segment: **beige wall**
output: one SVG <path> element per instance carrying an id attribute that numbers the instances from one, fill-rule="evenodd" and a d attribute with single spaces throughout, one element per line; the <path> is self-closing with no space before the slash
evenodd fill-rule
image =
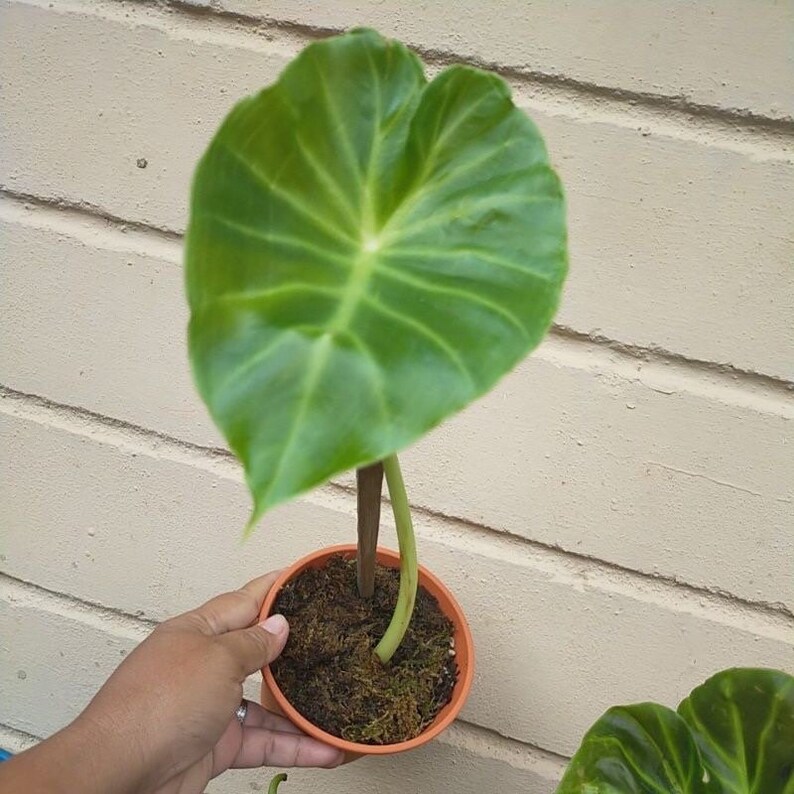
<path id="1" fill-rule="evenodd" d="M 653 698 L 673 704 L 706 675 L 731 664 L 794 667 L 794 92 L 792 4 L 757 0 L 411 2 L 407 0 L 224 0 L 153 4 L 79 0 L 30 0 L 1 4 L 0 398 L 0 746 L 19 747 L 64 725 L 152 623 L 320 545 L 353 537 L 353 498 L 346 479 L 276 511 L 248 544 L 238 542 L 249 502 L 236 465 L 226 454 L 191 386 L 186 365 L 180 248 L 191 168 L 232 101 L 271 80 L 301 45 L 327 31 L 368 23 L 417 47 L 433 69 L 452 59 L 497 66 L 544 131 L 570 195 L 571 275 L 564 306 L 549 340 L 493 393 L 405 454 L 406 477 L 415 503 L 421 559 L 449 582 L 470 616 L 479 654 L 475 688 L 461 721 L 433 746 L 394 760 L 361 762 L 329 774 L 295 773 L 289 792 L 549 792 L 586 726 L 611 703 Z M 240 773 L 213 785 L 212 792 L 260 791 L 262 774 Z"/>

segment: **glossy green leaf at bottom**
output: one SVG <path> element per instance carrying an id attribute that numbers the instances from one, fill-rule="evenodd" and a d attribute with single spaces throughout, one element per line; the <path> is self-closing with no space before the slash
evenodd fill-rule
<path id="1" fill-rule="evenodd" d="M 588 732 L 574 758 L 558 790 L 558 794 L 666 794 L 673 792 L 692 794 L 707 794 L 695 742 L 686 724 L 673 710 L 651 703 L 610 708 Z"/>
<path id="2" fill-rule="evenodd" d="M 794 678 L 781 672 L 761 669 L 732 669 L 719 673 L 694 690 L 680 705 L 677 713 L 663 706 L 650 703 L 611 708 L 588 731 L 567 769 L 556 794 L 794 794 Z"/>
<path id="3" fill-rule="evenodd" d="M 417 58 L 402 45 L 365 29 L 309 45 L 286 69 L 277 83 L 234 107 L 199 164 L 194 182 L 186 250 L 190 353 L 197 385 L 212 415 L 243 464 L 255 504 L 252 522 L 268 509 L 342 471 L 388 457 L 488 390 L 542 339 L 555 313 L 567 268 L 564 205 L 561 188 L 535 125 L 513 105 L 507 86 L 498 76 L 467 67 L 450 67 L 428 83 Z"/>
<path id="4" fill-rule="evenodd" d="M 707 790 L 727 794 L 794 794 L 794 677 L 781 672 L 757 669 L 734 669 L 714 676 L 696 689 L 679 705 L 678 712 L 689 726 L 699 748 L 704 768 L 715 785 Z"/>

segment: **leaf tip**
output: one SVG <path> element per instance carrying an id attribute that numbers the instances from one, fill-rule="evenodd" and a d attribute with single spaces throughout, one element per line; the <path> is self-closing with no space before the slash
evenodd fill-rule
<path id="1" fill-rule="evenodd" d="M 243 530 L 242 539 L 242 543 L 248 540 L 256 529 L 259 522 L 265 510 L 258 505 L 255 505 L 247 522 Z"/>

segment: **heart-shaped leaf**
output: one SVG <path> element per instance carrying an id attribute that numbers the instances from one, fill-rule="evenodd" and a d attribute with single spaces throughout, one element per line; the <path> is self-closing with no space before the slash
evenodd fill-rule
<path id="1" fill-rule="evenodd" d="M 567 769 L 556 794 L 794 794 L 794 678 L 778 671 L 758 669 L 732 669 L 719 673 L 694 690 L 679 706 L 678 713 L 655 703 L 612 708 L 588 731 Z"/>
<path id="2" fill-rule="evenodd" d="M 190 309 L 190 352 L 198 388 L 234 452 L 242 459 L 255 504 L 252 522 L 268 508 L 339 473 L 394 453 L 489 389 L 542 339 L 556 309 L 566 271 L 564 205 L 559 180 L 550 168 L 542 138 L 530 120 L 513 106 L 507 87 L 499 77 L 471 68 L 452 66 L 428 84 L 417 58 L 400 44 L 365 29 L 310 45 L 287 67 L 277 83 L 234 107 L 198 166 L 193 189 L 186 259 Z"/>

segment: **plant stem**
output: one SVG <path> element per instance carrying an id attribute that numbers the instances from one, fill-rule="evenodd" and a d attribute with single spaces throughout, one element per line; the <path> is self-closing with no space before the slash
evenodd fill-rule
<path id="1" fill-rule="evenodd" d="M 378 462 L 374 464 L 357 470 L 357 531 L 358 535 L 357 554 L 357 579 L 359 594 L 362 598 L 371 598 L 374 593 L 376 562 L 376 553 L 379 530 L 383 473 L 383 465 Z"/>
<path id="2" fill-rule="evenodd" d="M 276 794 L 280 783 L 287 780 L 287 773 L 279 773 L 273 777 L 269 785 L 268 790 L 268 794 Z"/>
<path id="3" fill-rule="evenodd" d="M 384 664 L 389 662 L 402 641 L 410 622 L 414 607 L 418 582 L 418 565 L 415 540 L 409 504 L 401 471 L 396 455 L 392 455 L 382 461 L 391 501 L 396 526 L 400 556 L 400 580 L 398 598 L 391 621 L 375 651 Z"/>

